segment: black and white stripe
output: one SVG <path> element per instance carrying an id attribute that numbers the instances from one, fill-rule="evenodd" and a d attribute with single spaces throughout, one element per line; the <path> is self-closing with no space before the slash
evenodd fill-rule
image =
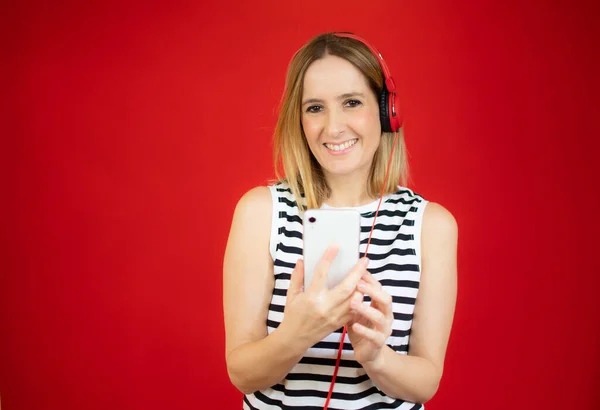
<path id="1" fill-rule="evenodd" d="M 422 216 L 427 202 L 424 198 L 407 188 L 399 187 L 395 193 L 386 196 L 382 202 L 369 248 L 369 270 L 392 297 L 394 320 L 392 334 L 386 343 L 399 354 L 407 354 L 415 303 L 419 287 L 421 270 L 420 239 Z M 280 383 L 268 389 L 244 396 L 244 409 L 288 408 L 293 409 L 322 409 L 328 392 L 335 364 L 342 329 L 339 329 L 311 347 L 300 361 Z M 266 324 L 269 334 L 278 327 L 282 320 L 291 273 L 302 254 L 303 244 L 302 240 L 303 226 L 295 198 L 286 184 L 278 183 L 270 187 L 273 197 L 273 213 L 270 251 L 274 262 L 275 283 Z M 394 399 L 387 396 L 375 386 L 359 363 L 355 361 L 352 346 L 346 338 L 336 382 L 329 409 L 385 409 L 424 410 L 422 405 Z M 377 204 L 374 203 L 356 208 L 361 212 L 361 256 L 364 255 Z"/>

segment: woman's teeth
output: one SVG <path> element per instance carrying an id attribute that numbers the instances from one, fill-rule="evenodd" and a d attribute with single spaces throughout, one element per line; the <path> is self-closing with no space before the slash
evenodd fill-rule
<path id="1" fill-rule="evenodd" d="M 357 139 L 353 139 L 342 144 L 336 145 L 327 143 L 323 144 L 329 149 L 335 151 L 339 151 L 350 148 L 352 146 L 359 140 Z"/>

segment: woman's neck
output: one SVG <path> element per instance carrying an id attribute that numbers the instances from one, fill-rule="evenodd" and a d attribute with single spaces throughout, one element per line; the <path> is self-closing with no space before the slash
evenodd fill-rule
<path id="1" fill-rule="evenodd" d="M 360 178 L 345 176 L 327 176 L 327 182 L 331 191 L 330 197 L 325 200 L 325 202 L 328 206 L 335 207 L 355 207 L 364 205 L 369 203 L 376 199 L 368 195 L 366 178 Z"/>

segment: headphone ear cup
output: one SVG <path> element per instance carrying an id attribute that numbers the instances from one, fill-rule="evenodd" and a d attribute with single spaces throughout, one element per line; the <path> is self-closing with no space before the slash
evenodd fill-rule
<path id="1" fill-rule="evenodd" d="M 384 84 L 384 86 L 379 96 L 379 110 L 381 126 L 382 132 L 392 132 L 390 120 L 389 94 L 387 89 Z"/>

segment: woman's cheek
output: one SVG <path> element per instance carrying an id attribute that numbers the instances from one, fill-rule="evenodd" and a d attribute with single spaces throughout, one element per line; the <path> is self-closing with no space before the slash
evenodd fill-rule
<path id="1" fill-rule="evenodd" d="M 316 139 L 318 137 L 319 133 L 319 126 L 320 128 L 318 121 L 310 120 L 307 120 L 303 121 L 303 127 L 306 137 L 310 140 Z"/>
<path id="2" fill-rule="evenodd" d="M 378 112 L 375 113 L 370 111 L 364 110 L 354 116 L 353 120 L 354 126 L 357 130 L 360 130 L 360 133 L 364 135 L 370 135 L 376 133 L 375 130 L 379 125 L 379 121 L 380 121 Z"/>

